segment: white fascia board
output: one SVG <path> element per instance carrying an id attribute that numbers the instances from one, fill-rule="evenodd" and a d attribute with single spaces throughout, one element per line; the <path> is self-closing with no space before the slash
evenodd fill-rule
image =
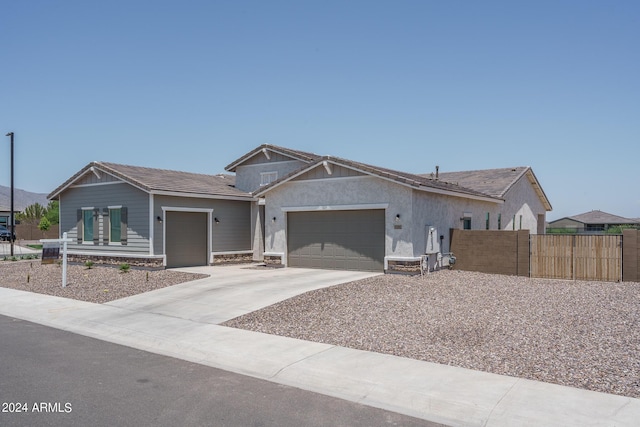
<path id="1" fill-rule="evenodd" d="M 87 184 L 73 184 L 68 186 L 67 188 L 76 188 L 93 187 L 109 185 L 126 184 L 130 184 L 124 181 L 112 181 L 108 182 L 93 183 Z M 146 190 L 141 190 L 144 191 Z"/>
<path id="2" fill-rule="evenodd" d="M 151 192 L 152 195 L 167 196 L 194 198 L 215 199 L 230 200 L 247 201 L 249 202 L 258 200 L 258 198 L 250 196 L 237 196 L 215 195 L 207 194 L 189 193 L 166 191 L 160 191 L 156 190 Z"/>
<path id="3" fill-rule="evenodd" d="M 171 211 L 186 212 L 203 212 L 211 214 L 214 210 L 213 208 L 206 208 L 184 207 L 180 207 L 162 206 L 161 208 L 163 212 Z"/>
<path id="4" fill-rule="evenodd" d="M 322 205 L 300 206 L 293 206 L 281 207 L 282 212 L 300 212 L 321 211 L 344 210 L 362 210 L 383 209 L 387 209 L 390 203 L 379 203 L 377 204 L 359 204 L 337 205 Z"/>

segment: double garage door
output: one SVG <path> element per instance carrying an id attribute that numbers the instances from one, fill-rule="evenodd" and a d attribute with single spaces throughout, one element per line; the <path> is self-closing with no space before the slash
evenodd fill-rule
<path id="1" fill-rule="evenodd" d="M 332 269 L 370 271 L 383 271 L 384 267 L 385 243 L 385 211 L 381 209 L 374 210 L 362 210 L 307 212 L 289 212 L 287 220 L 288 252 L 288 266 L 293 267 L 319 268 Z"/>

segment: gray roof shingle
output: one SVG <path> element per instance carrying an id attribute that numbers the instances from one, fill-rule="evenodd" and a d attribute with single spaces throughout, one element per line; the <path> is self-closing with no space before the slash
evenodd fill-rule
<path id="1" fill-rule="evenodd" d="M 48 195 L 49 200 L 57 197 L 60 193 L 93 168 L 114 176 L 149 193 L 179 193 L 193 195 L 230 197 L 235 197 L 251 199 L 251 195 L 234 188 L 235 177 L 231 175 L 210 175 L 170 170 L 135 166 L 96 161 L 89 164 Z"/>
<path id="2" fill-rule="evenodd" d="M 497 197 L 503 197 L 509 189 L 529 168 L 527 167 L 515 167 L 511 168 L 507 168 L 467 171 L 449 172 L 439 172 L 439 180 L 455 184 L 487 194 Z M 433 176 L 430 174 L 422 174 L 419 176 Z"/>
<path id="3" fill-rule="evenodd" d="M 587 212 L 580 214 L 568 217 L 567 218 L 586 224 L 633 224 L 638 222 L 633 219 L 622 217 L 612 214 L 598 210 L 592 210 L 594 211 Z"/>

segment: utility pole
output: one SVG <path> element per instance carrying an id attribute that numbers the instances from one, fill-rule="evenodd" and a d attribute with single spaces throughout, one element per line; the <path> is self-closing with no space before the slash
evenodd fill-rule
<path id="1" fill-rule="evenodd" d="M 10 137 L 11 155 L 10 153 L 11 169 L 11 178 L 10 201 L 10 226 L 11 234 L 9 238 L 10 240 L 10 254 L 12 258 L 14 255 L 14 241 L 15 229 L 14 206 L 14 132 L 10 132 L 5 135 Z"/>

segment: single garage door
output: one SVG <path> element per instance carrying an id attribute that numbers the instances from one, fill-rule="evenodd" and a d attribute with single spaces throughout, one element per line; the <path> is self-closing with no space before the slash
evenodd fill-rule
<path id="1" fill-rule="evenodd" d="M 192 212 L 168 211 L 166 214 L 166 247 L 167 267 L 179 267 L 207 265 L 208 261 L 207 250 L 208 252 L 207 237 L 208 230 L 207 223 L 208 216 L 206 212 Z"/>
<path id="2" fill-rule="evenodd" d="M 288 239 L 288 266 L 295 267 L 318 268 L 368 271 L 383 271 L 384 267 L 385 241 L 385 210 L 349 210 L 347 211 L 298 212 L 290 212 L 287 217 Z"/>

